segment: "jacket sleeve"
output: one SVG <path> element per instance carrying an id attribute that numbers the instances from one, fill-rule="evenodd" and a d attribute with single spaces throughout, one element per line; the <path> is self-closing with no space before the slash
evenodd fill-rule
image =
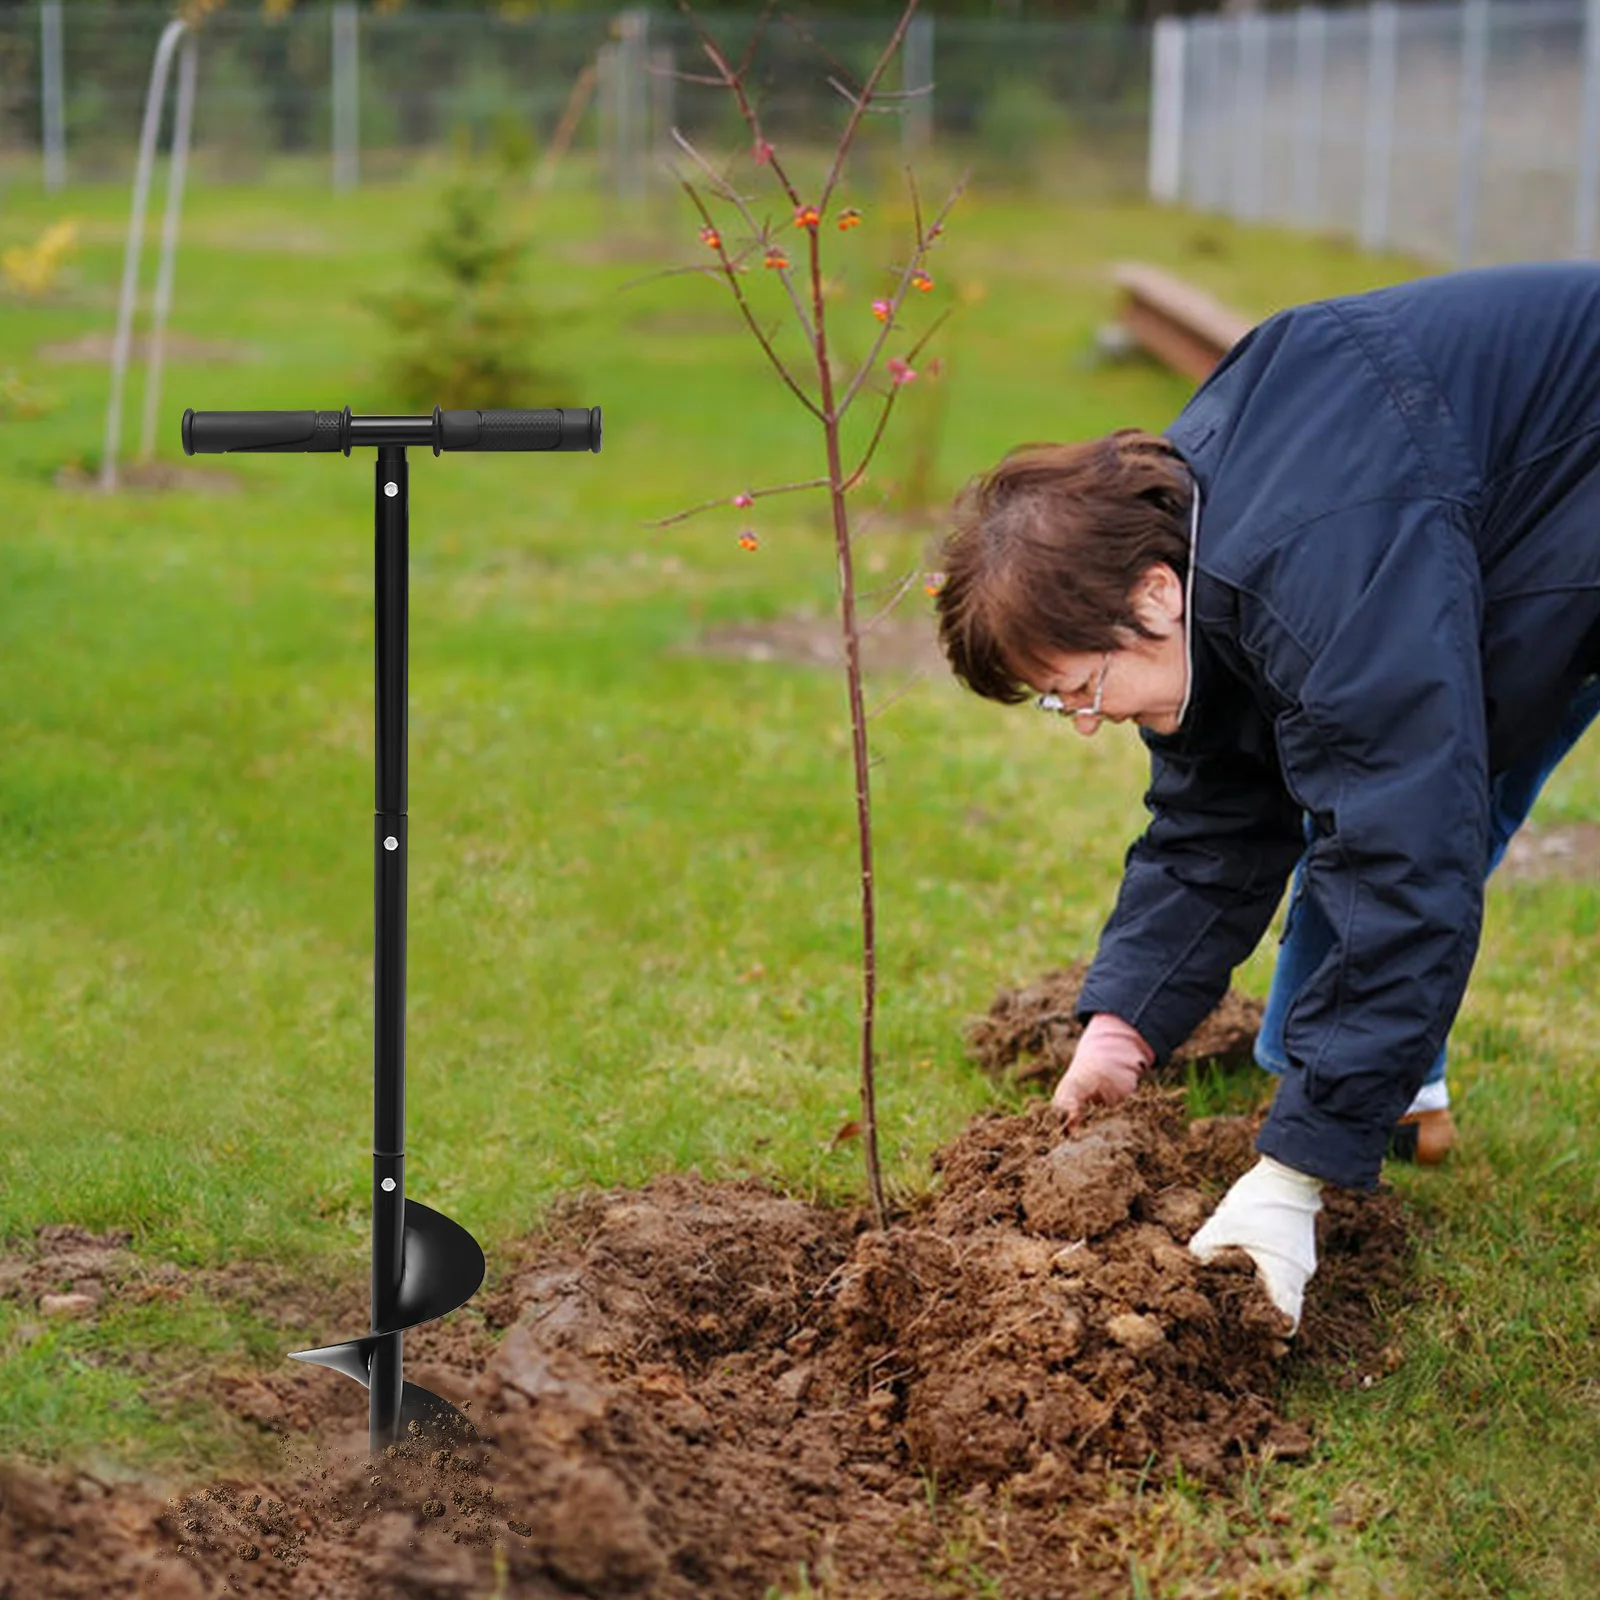
<path id="1" fill-rule="evenodd" d="M 1122 886 L 1077 1003 L 1081 1017 L 1106 1011 L 1135 1026 L 1161 1059 L 1182 1043 L 1221 999 L 1232 971 L 1254 948 L 1267 928 L 1293 865 L 1305 848 L 1301 811 L 1284 788 L 1264 722 L 1257 718 L 1261 746 L 1253 753 L 1203 725 L 1216 721 L 1221 684 L 1199 694 L 1187 720 L 1203 724 L 1170 736 L 1144 735 L 1151 754 L 1151 783 L 1144 800 L 1152 821 L 1127 853 Z"/>
<path id="2" fill-rule="evenodd" d="M 1257 648 L 1263 671 L 1286 690 L 1290 708 L 1278 719 L 1277 735 L 1286 783 L 1316 821 L 1304 884 L 1334 931 L 1334 945 L 1287 1009 L 1284 1040 L 1289 1066 L 1257 1144 L 1260 1151 L 1298 1170 L 1350 1187 L 1374 1187 L 1390 1133 L 1442 1045 L 1462 997 L 1478 944 L 1488 849 L 1489 791 L 1481 652 L 1482 588 L 1475 550 L 1447 505 L 1411 502 L 1377 505 L 1323 532 L 1296 589 L 1319 597 L 1298 636 L 1278 621 L 1259 626 Z"/>

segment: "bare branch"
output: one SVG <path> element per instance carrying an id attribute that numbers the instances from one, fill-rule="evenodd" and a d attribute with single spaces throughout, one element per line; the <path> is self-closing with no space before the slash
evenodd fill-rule
<path id="1" fill-rule="evenodd" d="M 868 105 L 861 102 L 857 92 L 848 88 L 836 78 L 829 76 L 826 81 L 854 108 L 861 114 L 900 115 L 900 108 L 893 106 Z M 901 95 L 884 93 L 874 97 L 878 100 L 899 99 Z"/>
<path id="2" fill-rule="evenodd" d="M 687 72 L 680 69 L 673 69 L 670 74 L 676 81 L 697 85 L 720 88 L 726 86 L 722 77 Z M 652 65 L 648 70 L 657 75 L 670 75 Z"/>
<path id="3" fill-rule="evenodd" d="M 654 522 L 645 522 L 644 527 L 662 528 L 685 520 L 704 511 L 733 505 L 732 497 L 723 496 L 716 499 L 704 502 Z M 745 492 L 751 501 L 781 494 L 815 488 L 829 487 L 831 481 L 825 477 Z"/>
<path id="4" fill-rule="evenodd" d="M 882 438 L 900 386 L 892 385 L 886 397 L 884 406 L 861 460 L 843 486 L 847 491 L 855 485 L 864 474 Z"/>
<path id="5" fill-rule="evenodd" d="M 924 238 L 920 195 L 913 170 L 908 166 L 905 170 L 913 211 L 913 225 L 915 237 L 920 241 Z"/>
<path id="6" fill-rule="evenodd" d="M 782 19 L 801 40 L 812 47 L 816 52 L 840 78 L 850 77 L 850 68 L 831 54 L 817 37 L 792 13 L 785 12 Z M 856 91 L 851 91 L 852 98 Z"/>
<path id="7" fill-rule="evenodd" d="M 920 569 L 913 569 L 907 572 L 903 578 L 897 583 L 891 596 L 862 627 L 862 632 L 871 632 L 897 605 L 920 575 Z"/>
<path id="8" fill-rule="evenodd" d="M 842 416 L 871 372 L 875 370 L 879 354 L 895 325 L 896 316 L 911 282 L 948 215 L 966 186 L 969 177 L 964 176 L 951 192 L 931 228 L 925 233 L 919 232 L 917 246 L 910 260 L 903 269 L 890 303 L 890 311 L 872 347 L 836 408 L 836 414 Z"/>
<path id="9" fill-rule="evenodd" d="M 905 697 L 916 687 L 926 679 L 926 672 L 921 668 L 916 668 L 909 679 L 884 700 L 866 710 L 865 715 L 869 721 L 876 719 Z"/>
<path id="10" fill-rule="evenodd" d="M 798 194 L 761 132 L 759 117 L 745 90 L 743 76 L 752 58 L 757 40 L 753 40 L 745 61 L 737 73 L 730 67 L 720 48 L 702 26 L 686 0 L 679 0 L 680 8 L 689 19 L 699 38 L 703 52 L 722 75 L 720 82 L 733 93 L 740 112 L 750 130 L 758 148 L 765 145 L 768 151 L 767 161 L 796 210 L 802 203 Z M 760 27 L 764 28 L 769 5 L 764 11 Z"/>
<path id="11" fill-rule="evenodd" d="M 618 294 L 663 279 L 686 275 L 704 275 L 711 279 L 721 281 L 725 276 L 724 268 L 705 265 L 696 265 L 663 269 L 628 281 L 618 286 Z M 734 270 L 742 272 L 746 270 L 735 257 L 733 264 Z"/>
<path id="12" fill-rule="evenodd" d="M 818 209 L 824 211 L 841 174 L 848 151 L 859 125 L 863 107 L 872 101 L 877 85 L 902 42 L 917 8 L 918 0 L 908 0 L 890 39 L 863 87 L 837 147 L 833 163 L 821 192 Z"/>
<path id="13" fill-rule="evenodd" d="M 710 165 L 694 146 L 675 126 L 672 130 L 673 139 L 715 183 L 721 196 L 736 207 L 752 234 L 765 245 L 770 243 L 770 229 L 764 224 L 757 222 L 746 203 Z M 815 344 L 815 332 L 787 268 L 777 269 L 809 344 Z M 715 226 L 707 214 L 707 226 Z"/>
<path id="14" fill-rule="evenodd" d="M 708 209 L 692 184 L 680 179 L 682 185 L 717 240 L 716 250 L 723 267 L 723 274 L 746 322 L 780 378 L 807 410 L 821 420 L 822 410 L 801 387 L 777 353 L 769 338 L 756 321 L 753 311 L 738 281 L 737 270 L 729 258 Z"/>
<path id="15" fill-rule="evenodd" d="M 773 10 L 774 0 L 767 0 L 759 15 L 744 57 L 741 61 L 738 71 L 738 80 L 742 83 L 754 61 L 756 53 L 763 38 Z"/>

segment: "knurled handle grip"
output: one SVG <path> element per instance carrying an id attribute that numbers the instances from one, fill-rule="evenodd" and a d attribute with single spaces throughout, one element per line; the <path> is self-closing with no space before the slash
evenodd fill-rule
<path id="1" fill-rule="evenodd" d="M 181 423 L 184 454 L 242 452 L 344 452 L 347 456 L 353 445 L 431 445 L 436 455 L 443 451 L 601 451 L 602 423 L 600 407 L 529 410 L 442 410 L 436 406 L 431 416 L 352 416 L 349 406 L 342 411 L 185 412 Z"/>
<path id="2" fill-rule="evenodd" d="M 245 451 L 268 452 L 333 452 L 342 449 L 342 413 L 337 411 L 289 411 L 197 412 L 190 408 L 183 414 L 182 439 L 185 454 Z"/>
<path id="3" fill-rule="evenodd" d="M 436 411 L 436 445 L 445 450 L 509 451 L 601 451 L 602 424 L 600 407 L 527 410 L 460 410 Z"/>

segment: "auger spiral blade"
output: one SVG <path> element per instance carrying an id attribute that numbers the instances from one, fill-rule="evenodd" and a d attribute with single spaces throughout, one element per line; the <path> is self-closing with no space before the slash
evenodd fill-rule
<path id="1" fill-rule="evenodd" d="M 399 1341 L 404 1330 L 441 1317 L 469 1301 L 481 1285 L 487 1268 L 483 1252 L 471 1234 L 453 1219 L 413 1199 L 399 1201 L 404 1210 L 403 1263 L 392 1315 L 362 1338 L 290 1354 L 289 1358 L 338 1370 L 371 1389 L 374 1360 L 388 1346 L 394 1353 L 392 1371 L 399 1373 Z M 398 1432 L 409 1432 L 409 1423 L 418 1422 L 420 1432 L 438 1437 L 473 1438 L 476 1431 L 464 1415 L 443 1398 L 413 1383 L 403 1382 L 398 1413 Z M 382 1443 L 374 1426 L 374 1448 Z"/>

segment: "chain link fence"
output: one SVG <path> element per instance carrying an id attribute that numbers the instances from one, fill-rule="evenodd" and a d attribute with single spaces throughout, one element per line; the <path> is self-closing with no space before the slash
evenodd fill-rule
<path id="1" fill-rule="evenodd" d="M 1255 221 L 1354 235 L 1368 249 L 1398 248 L 1457 267 L 1506 260 L 1594 255 L 1600 182 L 1600 3 L 1592 0 L 1465 0 L 1459 4 L 1372 5 L 1361 9 L 1170 19 L 1158 24 L 1153 51 L 1151 189 L 1156 197 Z"/>
<path id="2" fill-rule="evenodd" d="M 387 14 L 301 5 L 273 20 L 254 6 L 221 9 L 201 25 L 192 160 L 198 181 L 366 183 L 401 179 L 431 159 L 468 149 L 539 179 L 557 166 L 628 198 L 667 181 L 662 162 L 673 126 L 712 148 L 732 148 L 746 138 L 730 95 L 689 78 L 709 72 L 690 22 L 675 10 L 536 14 L 434 13 L 412 6 Z M 1133 195 L 1143 190 L 1150 106 L 1150 35 L 1118 25 L 933 20 L 916 20 L 886 88 L 920 91 L 867 120 L 862 146 L 893 160 L 935 151 L 973 166 L 984 184 Z M 130 177 L 152 59 L 169 10 L 53 3 L 0 9 L 0 165 L 16 182 L 33 173 L 49 188 Z M 847 107 L 829 78 L 859 84 L 887 39 L 892 20 L 830 16 L 807 22 L 771 21 L 761 36 L 751 82 L 773 140 L 831 146 Z M 754 19 L 710 14 L 703 22 L 736 61 L 751 40 Z"/>

